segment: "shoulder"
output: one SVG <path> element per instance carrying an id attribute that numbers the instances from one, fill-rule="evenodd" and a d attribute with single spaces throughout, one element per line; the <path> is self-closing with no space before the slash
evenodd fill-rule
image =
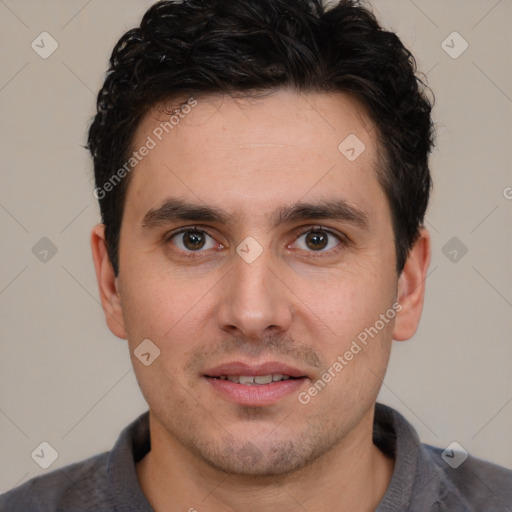
<path id="1" fill-rule="evenodd" d="M 374 428 L 374 443 L 385 453 L 395 457 L 395 467 L 390 485 L 378 511 L 398 510 L 440 512 L 496 512 L 512 511 L 512 471 L 489 462 L 473 457 L 465 452 L 439 448 L 421 442 L 415 429 L 398 411 L 381 404 L 376 404 Z"/>
<path id="2" fill-rule="evenodd" d="M 147 411 L 125 428 L 124 428 L 112 450 L 32 479 L 24 484 L 0 496 L 0 512 L 84 512 L 94 510 L 105 512 L 120 510 L 127 511 L 152 511 L 138 483 L 135 464 L 150 450 L 149 423 Z"/>
<path id="3" fill-rule="evenodd" d="M 32 479 L 18 487 L 0 496 L 0 512 L 62 512 L 67 511 L 79 512 L 92 509 L 109 510 L 109 497 L 107 475 L 107 469 L 108 453 L 103 453 L 77 463 L 56 470 L 44 475 Z"/>
<path id="4" fill-rule="evenodd" d="M 452 500 L 465 504 L 467 510 L 485 510 L 489 512 L 501 512 L 512 508 L 512 470 L 497 465 L 468 455 L 466 459 L 453 451 L 449 452 L 443 457 L 443 449 L 425 444 L 421 444 L 423 451 L 436 467 L 440 482 L 440 503 L 446 504 Z M 447 463 L 450 459 L 455 461 L 451 464 Z M 437 510 L 446 510 L 440 506 Z"/>

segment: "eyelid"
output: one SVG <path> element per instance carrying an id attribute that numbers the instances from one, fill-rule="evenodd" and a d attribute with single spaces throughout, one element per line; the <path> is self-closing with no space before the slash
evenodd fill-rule
<path id="1" fill-rule="evenodd" d="M 163 241 L 165 242 L 169 242 L 172 238 L 180 234 L 187 232 L 197 232 L 206 233 L 209 237 L 210 235 L 206 231 L 202 229 L 198 226 L 192 225 L 193 226 L 187 225 L 165 233 L 163 237 Z"/>
<path id="2" fill-rule="evenodd" d="M 173 238 L 181 234 L 189 232 L 202 234 L 210 238 L 220 247 L 215 250 L 223 249 L 225 248 L 224 244 L 220 243 L 217 239 L 206 230 L 196 225 L 183 226 L 165 234 L 162 239 L 162 243 L 165 245 L 169 244 Z M 200 249 L 196 251 L 186 251 L 176 246 L 176 244 L 171 244 L 175 247 L 173 250 L 187 257 L 203 257 L 215 249 Z"/>
<path id="3" fill-rule="evenodd" d="M 294 231 L 294 235 L 298 237 L 312 231 L 322 231 L 327 233 L 339 239 L 340 242 L 347 244 L 351 242 L 348 236 L 343 233 L 328 227 L 320 225 L 311 225 L 306 227 L 302 226 Z"/>

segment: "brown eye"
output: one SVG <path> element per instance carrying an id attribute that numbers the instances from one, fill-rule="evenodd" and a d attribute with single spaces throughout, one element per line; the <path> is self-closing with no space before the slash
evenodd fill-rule
<path id="1" fill-rule="evenodd" d="M 169 242 L 173 243 L 179 249 L 185 252 L 197 252 L 203 249 L 212 249 L 216 244 L 215 240 L 204 231 L 196 229 L 186 229 L 172 235 L 169 239 Z"/>
<path id="2" fill-rule="evenodd" d="M 205 238 L 203 233 L 197 232 L 189 232 L 182 233 L 182 240 L 185 247 L 190 250 L 197 250 L 202 248 L 205 244 Z"/>
<path id="3" fill-rule="evenodd" d="M 342 241 L 340 237 L 328 230 L 317 228 L 315 229 L 311 229 L 301 234 L 297 239 L 295 245 L 300 249 L 309 252 L 327 252 L 334 249 L 342 243 Z"/>
<path id="4" fill-rule="evenodd" d="M 319 231 L 314 232 L 312 231 L 306 235 L 305 242 L 308 247 L 313 250 L 322 250 L 327 246 L 328 242 L 328 236 L 326 233 Z"/>

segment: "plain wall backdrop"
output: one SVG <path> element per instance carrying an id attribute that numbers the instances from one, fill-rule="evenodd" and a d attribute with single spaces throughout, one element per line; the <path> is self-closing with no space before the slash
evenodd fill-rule
<path id="1" fill-rule="evenodd" d="M 0 386 L 0 493 L 39 474 L 111 448 L 121 429 L 146 408 L 131 368 L 126 342 L 116 339 L 106 327 L 99 301 L 89 245 L 90 229 L 99 219 L 89 156 L 83 145 L 113 45 L 125 31 L 137 25 L 150 0 L 0 0 L 0 53 L 1 171 L 0 208 L 1 237 L 0 290 L 1 325 Z M 511 0 L 375 0 L 372 7 L 386 28 L 395 30 L 415 56 L 436 96 L 437 146 L 431 159 L 434 189 L 426 224 L 434 240 L 424 312 L 418 332 L 411 341 L 394 343 L 391 361 L 379 400 L 398 409 L 413 423 L 423 441 L 443 448 L 455 440 L 471 454 L 512 468 L 512 341 L 512 182 L 511 161 L 512 121 Z M 40 468 L 30 455 L 45 440 L 59 453 L 56 462 L 47 470 Z"/>

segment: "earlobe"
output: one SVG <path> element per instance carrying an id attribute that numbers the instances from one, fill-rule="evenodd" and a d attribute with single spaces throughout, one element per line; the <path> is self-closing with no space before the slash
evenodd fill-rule
<path id="1" fill-rule="evenodd" d="M 105 240 L 105 225 L 99 224 L 93 228 L 91 235 L 91 247 L 101 302 L 105 314 L 107 325 L 113 334 L 122 339 L 127 338 L 122 311 L 121 299 L 118 288 L 118 280 L 115 275 L 108 253 Z"/>
<path id="2" fill-rule="evenodd" d="M 393 338 L 398 341 L 404 341 L 412 337 L 416 331 L 418 326 L 423 308 L 425 289 L 425 282 L 430 260 L 431 253 L 430 236 L 426 228 L 421 228 L 419 237 L 409 252 L 407 260 L 398 282 L 398 301 L 402 307 L 396 318 L 393 333 Z"/>

